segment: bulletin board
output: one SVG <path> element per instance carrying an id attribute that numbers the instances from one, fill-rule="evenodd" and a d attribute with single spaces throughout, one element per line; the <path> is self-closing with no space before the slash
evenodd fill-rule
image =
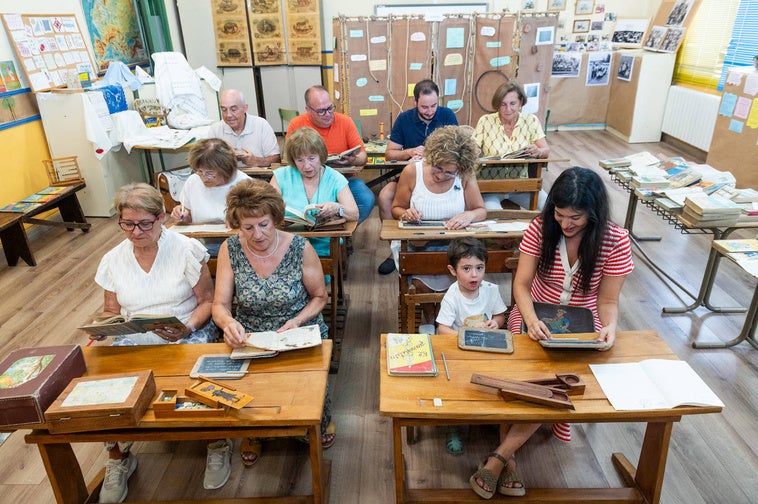
<path id="1" fill-rule="evenodd" d="M 722 171 L 730 171 L 735 176 L 738 187 L 758 188 L 758 72 L 735 69 L 728 73 L 707 158 L 708 164 Z"/>
<path id="2" fill-rule="evenodd" d="M 388 58 L 391 63 L 391 79 L 390 86 L 392 106 L 392 120 L 401 112 L 414 107 L 413 88 L 418 81 L 432 77 L 433 39 L 432 23 L 425 21 L 419 17 L 413 17 L 397 18 L 393 17 L 390 21 L 390 41 Z M 390 117 L 385 122 L 385 131 L 389 132 Z"/>
<path id="3" fill-rule="evenodd" d="M 471 86 L 468 78 L 473 64 L 474 42 L 472 35 L 473 26 L 472 19 L 467 17 L 447 17 L 439 24 L 439 57 L 435 79 L 440 89 L 440 104 L 454 110 L 460 124 L 467 124 L 471 111 Z"/>
<path id="4" fill-rule="evenodd" d="M 550 93 L 550 80 L 554 46 L 556 37 L 557 14 L 532 14 L 530 15 L 521 15 L 519 22 L 519 48 L 517 78 L 518 82 L 524 87 L 527 94 L 527 110 L 539 118 L 544 127 L 548 106 L 548 97 Z M 537 106 L 536 110 L 531 108 Z"/>
<path id="5" fill-rule="evenodd" d="M 74 14 L 3 14 L 2 18 L 8 37 L 32 91 L 38 92 L 66 86 L 68 82 L 78 81 L 80 73 L 87 72 L 92 76 L 96 76 L 94 60 L 88 50 Z"/>
<path id="6" fill-rule="evenodd" d="M 475 126 L 482 115 L 494 112 L 491 107 L 491 98 L 498 86 L 516 76 L 517 60 L 514 50 L 513 43 L 517 19 L 515 15 L 504 14 L 495 16 L 477 16 L 475 20 L 476 48 L 473 65 L 472 78 L 472 98 L 470 102 L 471 110 L 469 119 L 460 123 Z"/>
<path id="7" fill-rule="evenodd" d="M 577 77 L 550 78 L 550 124 L 601 124 L 605 123 L 611 89 L 611 85 L 601 86 L 587 86 L 586 81 L 588 66 L 589 53 L 581 53 L 581 63 Z M 613 73 L 610 78 L 614 78 Z"/>
<path id="8" fill-rule="evenodd" d="M 607 106 L 606 124 L 628 138 L 632 136 L 632 129 L 642 57 L 643 56 L 620 52 L 613 60 L 610 78 L 610 94 Z M 633 59 L 629 82 L 618 78 L 618 73 L 621 62 L 621 55 L 630 55 Z"/>

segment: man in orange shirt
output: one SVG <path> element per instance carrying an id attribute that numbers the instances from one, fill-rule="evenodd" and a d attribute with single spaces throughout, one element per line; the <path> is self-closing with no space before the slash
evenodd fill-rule
<path id="1" fill-rule="evenodd" d="M 345 166 L 364 166 L 367 159 L 365 148 L 354 121 L 346 115 L 336 112 L 329 93 L 323 86 L 317 85 L 309 88 L 305 93 L 306 113 L 298 116 L 290 121 L 287 132 L 287 136 L 297 129 L 306 126 L 313 128 L 321 135 L 325 142 L 329 154 L 338 154 L 356 146 L 361 146 L 360 151 L 344 157 L 338 161 L 329 164 Z M 359 210 L 359 223 L 365 220 L 369 215 L 374 205 L 375 197 L 373 193 L 362 179 L 354 175 L 346 175 L 350 190 L 355 200 Z M 287 160 L 291 165 L 294 160 Z"/>

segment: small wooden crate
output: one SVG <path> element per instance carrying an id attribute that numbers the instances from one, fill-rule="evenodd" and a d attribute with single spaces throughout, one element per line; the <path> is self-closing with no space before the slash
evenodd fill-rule
<path id="1" fill-rule="evenodd" d="M 228 409 L 220 406 L 217 401 L 210 401 L 205 398 L 193 398 L 179 395 L 177 390 L 170 390 L 164 389 L 153 403 L 152 407 L 156 418 L 175 418 L 179 419 L 196 418 L 216 418 L 225 416 Z M 182 408 L 181 405 L 190 403 L 199 403 L 207 407 L 199 409 Z"/>
<path id="2" fill-rule="evenodd" d="M 51 185 L 70 185 L 80 183 L 84 181 L 79 168 L 77 156 L 64 157 L 44 160 L 42 162 L 45 167 L 48 178 Z"/>

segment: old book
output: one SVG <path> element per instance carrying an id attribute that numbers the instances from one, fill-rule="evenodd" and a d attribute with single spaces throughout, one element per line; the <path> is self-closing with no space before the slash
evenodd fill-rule
<path id="1" fill-rule="evenodd" d="M 686 169 L 670 177 L 669 180 L 670 187 L 675 188 L 679 188 L 689 186 L 696 183 L 700 181 L 702 177 L 701 173 L 695 170 L 690 168 L 691 169 Z"/>
<path id="2" fill-rule="evenodd" d="M 280 332 L 272 331 L 266 331 L 246 333 L 245 338 L 245 344 L 248 346 L 266 350 L 280 352 L 317 346 L 322 344 L 321 334 L 319 325 L 312 325 L 295 328 Z"/>
<path id="3" fill-rule="evenodd" d="M 158 315 L 140 314 L 136 314 L 129 318 L 122 316 L 116 316 L 100 318 L 91 324 L 80 326 L 79 329 L 96 336 L 111 336 L 150 332 L 159 328 L 168 327 L 183 331 L 187 328 L 180 320 L 173 316 L 164 314 Z"/>
<path id="4" fill-rule="evenodd" d="M 427 334 L 414 334 L 388 333 L 386 339 L 387 369 L 389 375 L 396 376 L 437 376 L 437 368 L 432 348 L 431 337 Z"/>
<path id="5" fill-rule="evenodd" d="M 669 183 L 668 179 L 662 176 L 658 175 L 651 175 L 647 176 L 643 175 L 632 176 L 631 182 L 632 186 L 639 188 L 665 188 L 669 187 Z"/>
<path id="6" fill-rule="evenodd" d="M 343 217 L 335 217 L 327 219 L 317 217 L 321 209 L 316 204 L 309 204 L 301 211 L 288 206 L 285 209 L 285 215 L 284 219 L 287 226 L 295 228 L 299 227 L 311 231 L 321 230 L 325 231 L 330 230 L 337 230 L 344 229 L 346 221 Z"/>
<path id="7" fill-rule="evenodd" d="M 65 388 L 73 378 L 80 377 L 86 370 L 86 366 L 80 345 L 63 345 L 57 346 L 24 348 L 12 351 L 0 363 L 0 427 L 40 424 L 45 422 L 44 412 Z"/>
<path id="8" fill-rule="evenodd" d="M 726 221 L 735 223 L 741 214 L 739 213 L 731 213 L 727 214 L 717 213 L 700 214 L 691 207 L 685 206 L 682 210 L 682 215 L 692 221 L 705 223 L 720 222 Z"/>
<path id="9" fill-rule="evenodd" d="M 667 212 L 674 214 L 678 214 L 681 213 L 683 209 L 683 205 L 676 202 L 669 198 L 664 197 L 654 198 L 654 204 Z"/>
<path id="10" fill-rule="evenodd" d="M 755 189 L 749 188 L 744 189 L 736 189 L 737 194 L 731 198 L 733 202 L 740 203 L 747 203 L 758 202 L 758 193 Z"/>
<path id="11" fill-rule="evenodd" d="M 736 203 L 728 199 L 715 196 L 701 195 L 692 195 L 685 198 L 685 208 L 690 208 L 696 213 L 702 215 L 716 214 L 725 216 L 728 215 L 738 215 L 742 212 L 742 208 Z"/>
<path id="12" fill-rule="evenodd" d="M 640 410 L 669 409 L 681 406 L 709 406 L 724 407 L 723 403 L 686 361 L 658 359 L 649 359 L 636 363 L 600 364 L 590 364 L 591 369 L 606 396 L 616 410 Z"/>
<path id="13" fill-rule="evenodd" d="M 28 202 L 20 201 L 22 202 L 11 203 L 0 208 L 0 212 L 26 213 L 41 207 L 43 204 L 36 202 Z"/>
<path id="14" fill-rule="evenodd" d="M 586 308 L 566 305 L 558 305 L 547 303 L 534 302 L 533 306 L 538 319 L 546 325 L 551 334 L 582 333 L 590 333 L 595 331 L 592 311 Z"/>
<path id="15" fill-rule="evenodd" d="M 345 158 L 358 153 L 361 149 L 361 145 L 357 145 L 350 148 L 338 154 L 332 154 L 327 157 L 326 163 L 331 163 L 341 161 Z"/>
<path id="16" fill-rule="evenodd" d="M 712 244 L 714 248 L 725 253 L 735 253 L 754 252 L 758 251 L 758 239 L 736 239 L 734 240 L 714 240 Z"/>
<path id="17" fill-rule="evenodd" d="M 600 166 L 607 169 L 616 168 L 622 168 L 631 166 L 631 161 L 625 158 L 607 158 L 609 159 L 599 160 L 598 162 Z"/>

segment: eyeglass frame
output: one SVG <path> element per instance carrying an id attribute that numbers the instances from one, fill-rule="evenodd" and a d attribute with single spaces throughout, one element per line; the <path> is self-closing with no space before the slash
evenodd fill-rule
<path id="1" fill-rule="evenodd" d="M 201 179 L 210 180 L 214 180 L 219 176 L 216 172 L 212 170 L 200 169 L 192 169 L 192 173 L 198 175 Z"/>
<path id="2" fill-rule="evenodd" d="M 311 105 L 306 105 L 306 107 L 321 117 L 327 116 L 329 114 L 335 112 L 336 108 L 337 107 L 333 104 L 328 107 L 320 109 L 316 109 L 310 106 Z"/>
<path id="3" fill-rule="evenodd" d="M 121 229 L 128 232 L 132 232 L 135 228 L 139 228 L 143 232 L 149 231 L 153 229 L 155 223 L 159 220 L 159 216 L 157 214 L 152 221 L 139 221 L 137 222 L 118 220 L 118 224 Z M 124 225 L 129 226 L 124 228 Z"/>
<path id="4" fill-rule="evenodd" d="M 446 179 L 451 180 L 458 176 L 460 171 L 458 170 L 457 170 L 453 173 L 445 171 L 445 170 L 440 167 L 435 165 L 431 165 L 432 172 L 433 176 L 435 174 L 439 174 L 443 175 Z"/>

